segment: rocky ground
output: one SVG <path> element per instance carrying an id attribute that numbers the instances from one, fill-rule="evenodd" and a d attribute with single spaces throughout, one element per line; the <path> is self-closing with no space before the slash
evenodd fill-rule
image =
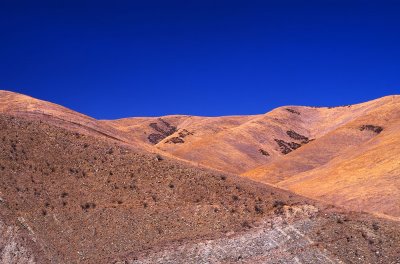
<path id="1" fill-rule="evenodd" d="M 350 263 L 397 263 L 400 251 L 400 228 L 398 222 L 393 222 L 368 215 L 345 212 L 283 190 L 248 180 L 237 176 L 199 168 L 155 154 L 138 152 L 129 146 L 118 141 L 95 138 L 39 121 L 0 114 L 0 218 L 1 222 L 0 255 L 2 262 L 9 263 L 181 263 L 271 263 L 287 262 L 314 263 L 328 261 Z"/>

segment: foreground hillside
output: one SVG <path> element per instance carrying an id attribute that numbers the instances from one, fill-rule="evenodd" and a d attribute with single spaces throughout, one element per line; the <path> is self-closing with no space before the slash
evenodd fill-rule
<path id="1" fill-rule="evenodd" d="M 127 145 L 106 138 L 102 139 L 63 128 L 38 120 L 0 114 L 0 249 L 0 263 L 108 263 L 118 261 L 122 263 L 196 263 L 203 262 L 275 263 L 279 260 L 288 263 L 305 262 L 312 263 L 343 262 L 350 263 L 394 263 L 399 260 L 400 224 L 368 215 L 343 212 L 281 190 L 235 176 L 197 168 L 154 154 L 139 153 Z"/>

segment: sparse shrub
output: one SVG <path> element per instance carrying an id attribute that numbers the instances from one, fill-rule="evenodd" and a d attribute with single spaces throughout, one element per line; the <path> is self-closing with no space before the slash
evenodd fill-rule
<path id="1" fill-rule="evenodd" d="M 279 200 L 275 200 L 273 204 L 273 207 L 276 208 L 283 207 L 285 204 L 285 202 Z"/>
<path id="2" fill-rule="evenodd" d="M 300 112 L 297 111 L 289 108 L 286 108 L 287 111 L 294 114 L 300 115 Z"/>
<path id="3" fill-rule="evenodd" d="M 226 180 L 226 176 L 222 175 L 220 176 L 221 180 L 225 181 Z"/>
<path id="4" fill-rule="evenodd" d="M 164 143 L 172 144 L 170 143 L 177 144 L 181 144 L 185 142 L 182 138 L 178 137 L 173 137 L 169 139 Z"/>
<path id="5" fill-rule="evenodd" d="M 382 132 L 383 130 L 383 128 L 379 126 L 371 125 L 364 125 L 360 127 L 359 130 L 362 131 L 366 130 L 371 131 L 372 131 L 378 134 Z"/>
<path id="6" fill-rule="evenodd" d="M 244 229 L 245 228 L 250 229 L 251 227 L 250 223 L 247 221 L 243 221 L 241 225 Z"/>
<path id="7" fill-rule="evenodd" d="M 238 201 L 239 199 L 239 197 L 235 195 L 233 195 L 232 198 L 234 201 Z"/>
<path id="8" fill-rule="evenodd" d="M 263 214 L 264 213 L 263 208 L 259 205 L 255 205 L 254 209 L 255 207 L 255 212 L 259 214 Z"/>
<path id="9" fill-rule="evenodd" d="M 277 201 L 274 201 L 273 206 L 275 208 L 274 213 L 278 215 L 283 214 L 284 211 L 283 210 L 284 205 L 286 205 L 285 202 L 279 200 L 275 200 Z"/>
<path id="10" fill-rule="evenodd" d="M 305 144 L 309 142 L 309 138 L 300 134 L 299 134 L 292 130 L 288 130 L 287 132 L 286 130 L 287 135 L 292 138 L 296 140 L 302 141 L 300 142 L 303 144 Z"/>
<path id="11" fill-rule="evenodd" d="M 266 151 L 265 150 L 260 148 L 259 151 L 262 155 L 266 156 L 270 156 L 270 154 Z"/>
<path id="12" fill-rule="evenodd" d="M 72 174 L 78 173 L 79 172 L 78 169 L 73 168 L 69 168 L 69 172 Z"/>
<path id="13" fill-rule="evenodd" d="M 106 153 L 107 154 L 111 155 L 111 154 L 115 153 L 114 152 L 113 148 L 111 148 L 107 150 Z"/>
<path id="14" fill-rule="evenodd" d="M 96 208 L 96 204 L 92 202 L 88 202 L 82 205 L 81 204 L 82 211 L 83 209 L 86 213 L 91 207 L 92 209 Z"/>

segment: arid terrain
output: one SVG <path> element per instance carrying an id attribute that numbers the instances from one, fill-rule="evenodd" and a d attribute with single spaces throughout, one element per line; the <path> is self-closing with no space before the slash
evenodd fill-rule
<path id="1" fill-rule="evenodd" d="M 284 106 L 264 114 L 249 116 L 204 117 L 179 115 L 159 117 L 139 117 L 114 120 L 97 120 L 61 106 L 9 91 L 0 91 L 0 263 L 400 263 L 400 96 L 389 96 L 356 105 L 333 107 Z"/>

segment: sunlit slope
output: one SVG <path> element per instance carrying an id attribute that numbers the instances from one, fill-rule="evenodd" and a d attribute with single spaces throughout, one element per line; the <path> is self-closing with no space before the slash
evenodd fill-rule
<path id="1" fill-rule="evenodd" d="M 374 101 L 378 103 L 375 107 L 367 109 L 362 115 L 319 138 L 300 149 L 275 162 L 262 166 L 244 173 L 245 176 L 264 182 L 275 183 L 282 187 L 287 188 L 301 194 L 337 204 L 348 206 L 353 209 L 376 212 L 394 216 L 400 216 L 400 197 L 399 193 L 400 185 L 400 111 L 400 96 L 391 96 Z"/>
<path id="2" fill-rule="evenodd" d="M 211 117 L 185 116 L 178 115 L 155 118 L 129 118 L 112 121 L 102 121 L 124 132 L 128 133 L 143 142 L 176 157 L 190 161 L 194 163 L 233 173 L 243 173 L 249 170 L 280 160 L 284 162 L 284 158 L 300 151 L 307 145 L 312 145 L 311 141 L 318 139 L 372 110 L 384 105 L 391 98 L 387 97 L 365 103 L 355 105 L 338 107 L 315 107 L 293 106 L 280 107 L 262 115 Z M 343 146 L 337 145 L 340 148 L 357 145 L 371 137 L 364 133 L 358 138 L 349 134 L 348 140 L 341 142 Z M 325 161 L 330 159 L 330 154 L 328 158 L 317 158 Z M 298 167 L 294 163 L 296 173 Z M 322 162 L 316 162 L 317 166 Z"/>
<path id="3" fill-rule="evenodd" d="M 339 205 L 343 205 L 353 209 L 380 213 L 397 217 L 400 217 L 400 122 L 398 122 L 384 134 L 368 142 L 369 147 L 362 147 L 362 150 L 355 153 L 348 152 L 341 156 L 333 160 L 326 165 L 294 176 L 286 180 L 279 183 L 278 185 L 307 196 L 322 199 Z"/>
<path id="4" fill-rule="evenodd" d="M 59 105 L 20 94 L 12 92 L 0 90 L 0 113 L 8 114 L 28 118 L 34 120 L 40 120 L 74 131 L 100 137 L 123 142 L 138 148 L 148 149 L 147 145 L 138 140 L 134 137 L 97 120 Z"/>
<path id="5" fill-rule="evenodd" d="M 293 106 L 281 107 L 262 115 L 246 116 L 205 117 L 191 116 L 168 116 L 156 118 L 129 118 L 112 121 L 102 121 L 141 140 L 145 144 L 152 145 L 159 149 L 182 159 L 188 160 L 198 164 L 234 173 L 241 173 L 264 164 L 269 163 L 299 149 L 314 139 L 320 137 L 344 123 L 355 118 L 371 107 L 375 106 L 377 102 L 351 106 L 332 108 L 322 108 Z"/>

